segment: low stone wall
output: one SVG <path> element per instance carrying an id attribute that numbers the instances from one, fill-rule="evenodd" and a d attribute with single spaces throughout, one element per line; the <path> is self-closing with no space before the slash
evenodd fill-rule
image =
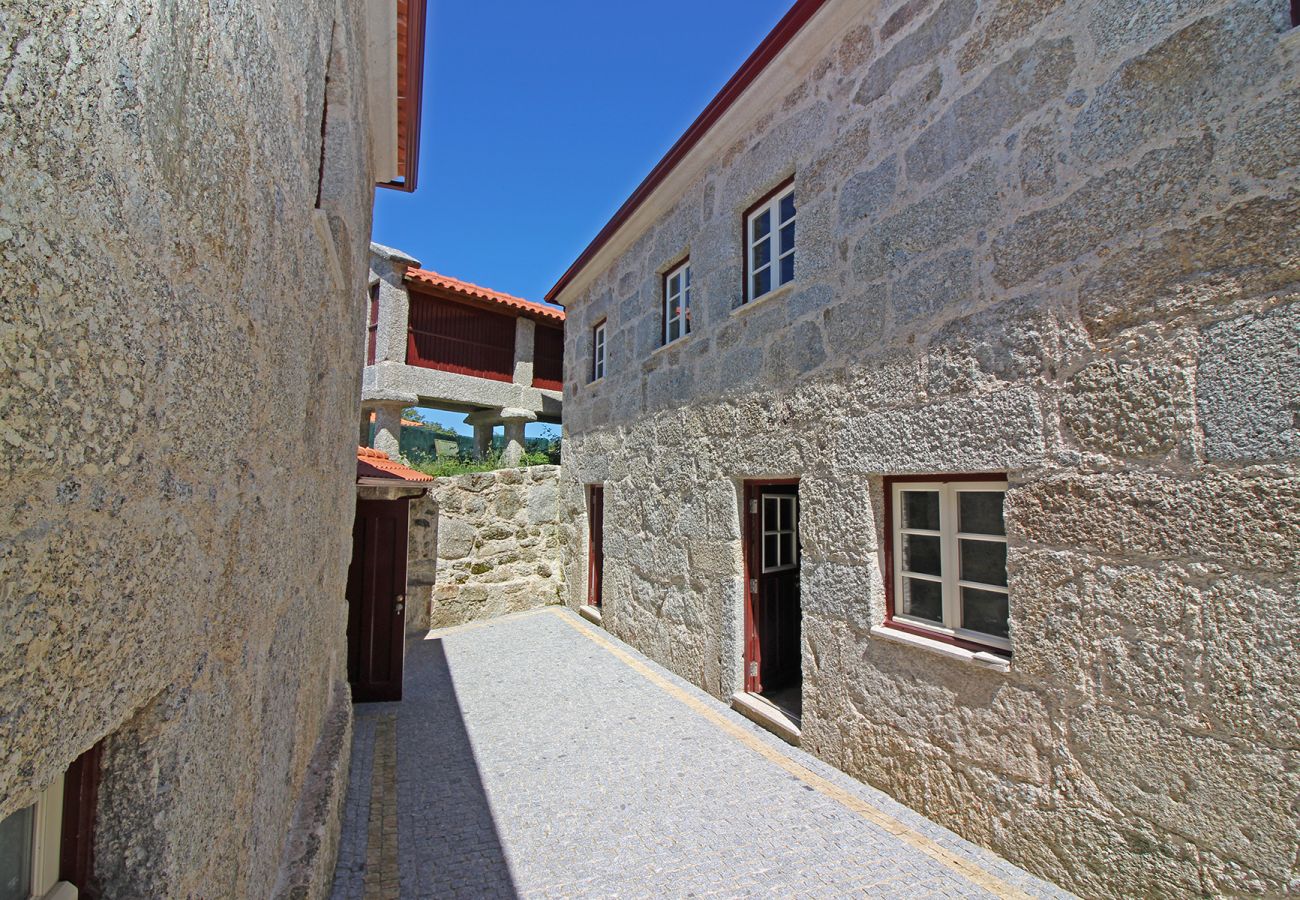
<path id="1" fill-rule="evenodd" d="M 408 576 L 410 623 L 413 627 L 446 627 L 558 602 L 563 582 L 557 496 L 559 466 L 537 466 L 435 479 L 427 496 L 412 502 Z"/>

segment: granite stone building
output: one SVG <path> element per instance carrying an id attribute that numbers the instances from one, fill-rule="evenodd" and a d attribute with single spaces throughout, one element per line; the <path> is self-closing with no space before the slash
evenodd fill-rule
<path id="1" fill-rule="evenodd" d="M 567 507 L 567 599 L 614 634 L 806 749 L 1042 876 L 1086 895 L 1275 895 L 1300 891 L 1300 606 L 1300 32 L 1289 0 L 800 0 L 562 278 L 548 298 L 566 306 L 563 504 Z"/>
<path id="2" fill-rule="evenodd" d="M 355 496 L 357 416 L 374 185 L 415 188 L 424 21 L 422 1 L 243 0 L 236 3 L 81 3 L 0 1 L 0 360 L 0 883 L 5 897 L 220 897 L 321 896 L 331 873 L 351 719 L 345 667 L 345 583 Z"/>

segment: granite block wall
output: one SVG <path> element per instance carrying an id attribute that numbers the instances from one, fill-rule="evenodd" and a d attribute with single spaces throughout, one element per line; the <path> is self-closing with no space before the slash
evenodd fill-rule
<path id="1" fill-rule="evenodd" d="M 801 478 L 803 747 L 1039 874 L 1087 896 L 1288 894 L 1300 887 L 1300 665 L 1300 474 L 1297 469 L 1300 366 L 1300 40 L 1282 0 L 1063 3 L 1059 0 L 891 0 L 870 3 L 789 81 L 783 97 L 748 122 L 634 242 L 567 299 L 565 458 L 561 496 L 568 527 L 567 603 L 586 598 L 585 483 L 605 483 L 604 626 L 679 674 L 724 699 L 741 688 L 742 559 L 739 490 L 745 478 Z M 890 474 L 1006 471 L 1012 657 L 1002 674 L 871 635 L 884 618 L 882 479 Z M 742 306 L 741 215 L 754 201 L 792 175 L 799 207 L 793 285 Z M 689 254 L 694 278 L 692 336 L 661 349 L 661 274 Z M 590 384 L 591 327 L 607 318 L 608 375 Z"/>
<path id="2" fill-rule="evenodd" d="M 327 796 L 346 769 L 345 583 L 354 503 L 355 436 L 372 197 L 360 3 L 251 0 L 235 4 L 52 2 L 7 4 L 0 18 L 0 366 L 0 817 L 22 807 L 88 747 L 105 740 L 97 855 L 105 897 L 268 897 L 289 884 L 318 897 L 324 885 L 301 873 L 332 868 L 303 848 L 330 853 L 338 808 Z M 298 814 L 315 803 L 326 819 L 318 823 Z M 322 169 L 322 117 L 329 96 Z"/>
<path id="3" fill-rule="evenodd" d="M 408 576 L 413 626 L 441 628 L 560 602 L 563 583 L 562 549 L 564 528 L 559 520 L 558 488 L 560 473 L 559 466 L 529 466 L 434 479 L 426 497 L 411 502 L 411 532 Z"/>

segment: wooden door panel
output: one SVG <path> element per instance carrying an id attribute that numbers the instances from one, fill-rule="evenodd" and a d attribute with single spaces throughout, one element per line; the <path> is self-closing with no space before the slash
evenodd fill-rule
<path id="1" fill-rule="evenodd" d="M 761 693 L 797 683 L 801 676 L 801 641 L 800 584 L 797 545 L 792 567 L 764 573 L 763 516 L 764 495 L 794 496 L 797 504 L 797 483 L 769 484 L 747 483 L 745 487 L 745 544 L 746 580 L 745 631 L 745 691 Z"/>
<path id="2" fill-rule="evenodd" d="M 354 699 L 359 702 L 400 699 L 404 656 L 405 609 L 408 523 L 408 499 L 392 500 L 359 500 L 354 525 L 353 556 L 348 575 L 348 672 Z"/>

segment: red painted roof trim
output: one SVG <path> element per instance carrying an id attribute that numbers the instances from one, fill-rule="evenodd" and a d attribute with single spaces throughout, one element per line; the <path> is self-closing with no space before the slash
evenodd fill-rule
<path id="1" fill-rule="evenodd" d="M 397 0 L 399 19 L 405 11 L 406 44 L 405 49 L 405 66 L 399 74 L 398 119 L 398 139 L 403 138 L 399 163 L 399 180 L 377 183 L 377 186 L 406 192 L 416 191 L 421 127 L 422 94 L 427 8 L 427 0 Z"/>
<path id="2" fill-rule="evenodd" d="M 418 287 L 422 285 L 445 290 L 470 299 L 506 307 L 516 313 L 521 313 L 528 317 L 563 325 L 565 314 L 562 309 L 543 305 L 489 289 L 429 270 L 417 269 L 410 269 L 406 272 L 405 279 Z"/>
<path id="3" fill-rule="evenodd" d="M 810 19 L 824 6 L 827 0 L 798 0 L 658 163 L 545 296 L 546 301 L 554 302 L 560 294 L 626 222 L 681 161 L 703 138 L 714 124 L 722 117 Z"/>

